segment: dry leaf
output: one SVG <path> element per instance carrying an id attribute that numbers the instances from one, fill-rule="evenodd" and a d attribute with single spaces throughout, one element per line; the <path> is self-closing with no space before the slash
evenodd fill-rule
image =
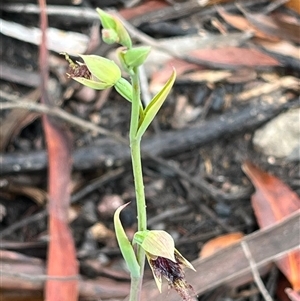
<path id="1" fill-rule="evenodd" d="M 157 11 L 158 11 L 163 8 L 168 6 L 168 4 L 163 1 L 159 1 L 155 0 L 157 1 L 149 1 L 143 2 L 143 3 L 131 8 L 126 8 L 119 11 L 120 15 L 122 15 L 125 19 L 129 20 L 138 17 L 140 17 L 145 14 L 150 12 Z"/>
<path id="2" fill-rule="evenodd" d="M 17 194 L 25 195 L 26 196 L 36 203 L 37 205 L 41 206 L 45 205 L 47 198 L 47 194 L 44 190 L 31 186 L 20 185 L 20 184 L 9 183 L 7 190 L 10 192 Z"/>
<path id="3" fill-rule="evenodd" d="M 298 47 L 287 41 L 283 41 L 283 40 L 277 43 L 274 43 L 263 40 L 256 40 L 256 44 L 258 44 L 268 51 L 273 52 L 279 54 L 283 56 L 289 56 L 297 60 L 299 60 L 300 51 L 300 47 Z"/>
<path id="4" fill-rule="evenodd" d="M 227 235 L 222 235 L 208 241 L 208 242 L 204 244 L 199 255 L 202 258 L 207 257 L 215 253 L 221 249 L 229 246 L 230 245 L 240 241 L 243 238 L 244 234 L 240 232 L 234 232 L 236 233 L 225 234 Z"/>
<path id="5" fill-rule="evenodd" d="M 300 14 L 300 7 L 299 0 L 292 0 L 288 1 L 286 4 L 285 2 L 285 6 L 286 6 L 291 9 L 295 11 L 299 14 Z"/>
<path id="6" fill-rule="evenodd" d="M 174 68 L 176 69 L 177 78 L 181 75 L 189 71 L 200 70 L 202 69 L 201 66 L 194 64 L 178 59 L 171 59 L 166 63 L 165 62 L 164 67 L 157 71 L 158 72 L 153 73 L 149 87 L 150 92 L 154 94 L 155 94 L 159 91 L 160 91 L 169 78 Z"/>
<path id="7" fill-rule="evenodd" d="M 280 18 L 279 15 L 268 16 L 263 14 L 257 13 L 251 13 L 247 11 L 239 4 L 237 4 L 238 9 L 239 8 L 250 23 L 261 31 L 268 35 L 280 38 L 285 40 L 288 39 L 299 43 L 300 39 L 299 30 L 299 22 L 293 19 L 293 21 L 289 18 L 290 25 L 288 22 L 284 21 L 282 16 L 282 14 Z"/>
<path id="8" fill-rule="evenodd" d="M 244 172 L 248 175 L 256 189 L 256 191 L 252 196 L 251 200 L 253 209 L 260 227 L 264 228 L 272 225 L 293 213 L 294 212 L 299 210 L 300 206 L 300 200 L 297 194 L 294 192 L 285 184 L 279 179 L 261 170 L 250 162 L 245 162 L 242 167 Z M 300 251 L 297 250 L 290 253 L 285 257 L 276 261 L 278 267 L 290 282 L 296 291 L 300 291 Z"/>
<path id="9" fill-rule="evenodd" d="M 47 269 L 47 275 L 50 276 L 74 277 L 78 274 L 78 265 L 76 257 L 76 252 L 72 234 L 68 226 L 68 210 L 70 203 L 70 196 L 72 157 L 71 152 L 70 133 L 51 121 L 47 116 L 43 116 L 43 122 L 48 149 L 49 167 L 49 176 L 48 180 L 49 190 L 49 234 L 51 238 L 49 243 Z M 73 301 L 78 300 L 78 280 L 75 278 L 70 278 L 69 280 L 61 281 L 56 281 L 51 279 L 47 280 L 45 288 L 46 299 L 49 301 L 57 300 L 59 291 L 59 301 Z"/>
<path id="10" fill-rule="evenodd" d="M 246 19 L 243 16 L 230 14 L 226 12 L 224 8 L 218 6 L 217 10 L 220 15 L 227 23 L 236 28 L 242 31 L 249 31 L 253 32 L 255 37 L 259 37 L 259 38 L 271 41 L 279 41 L 279 40 L 276 36 L 272 36 L 268 34 L 267 34 L 255 27 Z"/>
<path id="11" fill-rule="evenodd" d="M 263 53 L 256 49 L 232 47 L 213 49 L 202 49 L 196 50 L 191 52 L 191 56 L 196 58 L 205 62 L 212 62 L 215 66 L 226 67 L 246 66 L 250 67 L 259 66 L 279 66 L 280 64 L 276 59 L 268 55 Z"/>
<path id="12" fill-rule="evenodd" d="M 300 43 L 300 25 L 299 20 L 295 17 L 281 13 L 277 13 L 272 15 L 272 17 L 275 23 L 280 28 L 280 32 L 288 39 L 297 43 Z M 300 7 L 300 2 L 299 5 Z"/>

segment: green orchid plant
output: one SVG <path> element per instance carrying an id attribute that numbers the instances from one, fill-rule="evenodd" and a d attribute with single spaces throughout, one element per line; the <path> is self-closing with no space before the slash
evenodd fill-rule
<path id="1" fill-rule="evenodd" d="M 94 89 L 101 90 L 114 87 L 118 93 L 131 103 L 130 131 L 129 136 L 136 196 L 138 229 L 131 243 L 128 238 L 120 220 L 120 213 L 128 204 L 119 207 L 114 214 L 114 223 L 116 236 L 120 249 L 131 275 L 130 301 L 139 301 L 140 299 L 145 260 L 146 257 L 154 276 L 155 281 L 160 292 L 162 288 L 162 277 L 166 278 L 170 287 L 174 288 L 185 301 L 191 300 L 192 287 L 186 282 L 182 266 L 184 266 L 194 270 L 193 266 L 181 255 L 175 247 L 173 239 L 166 231 L 147 230 L 147 217 L 142 168 L 140 143 L 143 135 L 155 117 L 170 92 L 176 77 L 175 69 L 162 90 L 157 93 L 145 108 L 142 103 L 140 97 L 139 68 L 145 61 L 150 51 L 150 47 L 133 47 L 130 36 L 120 20 L 100 9 L 97 9 L 102 25 L 102 40 L 108 44 L 117 43 L 121 45 L 117 52 L 122 68 L 129 74 L 130 82 L 122 77 L 120 69 L 116 63 L 106 58 L 94 55 L 79 55 L 83 61 L 74 63 L 66 53 L 65 58 L 69 63 L 68 76 L 80 83 Z"/>

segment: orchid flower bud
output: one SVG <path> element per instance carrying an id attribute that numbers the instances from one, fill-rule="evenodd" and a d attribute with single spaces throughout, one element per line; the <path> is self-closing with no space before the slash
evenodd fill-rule
<path id="1" fill-rule="evenodd" d="M 130 49 L 123 49 L 125 48 L 118 49 L 117 53 L 119 57 L 121 63 L 125 70 L 129 70 L 129 71 L 133 68 L 141 66 L 144 63 L 150 52 L 151 48 L 147 46 L 143 46 L 139 47 L 135 47 Z"/>
<path id="2" fill-rule="evenodd" d="M 103 27 L 102 36 L 103 40 L 108 44 L 117 43 L 121 45 L 130 49 L 132 46 L 132 42 L 130 37 L 127 31 L 121 21 L 113 16 L 98 8 L 96 9 L 98 13 Z"/>

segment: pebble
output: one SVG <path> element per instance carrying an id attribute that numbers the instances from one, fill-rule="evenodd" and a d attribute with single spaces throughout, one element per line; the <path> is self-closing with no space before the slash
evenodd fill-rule
<path id="1" fill-rule="evenodd" d="M 298 109 L 293 109 L 281 114 L 257 130 L 254 134 L 253 139 L 253 143 L 256 149 L 268 156 L 273 156 L 277 158 L 290 159 L 291 155 L 293 160 L 300 160 L 300 108 L 296 108 Z"/>

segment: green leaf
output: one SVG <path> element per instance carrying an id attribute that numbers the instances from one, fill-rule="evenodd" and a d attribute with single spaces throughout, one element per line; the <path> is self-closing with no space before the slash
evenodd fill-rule
<path id="1" fill-rule="evenodd" d="M 121 206 L 116 210 L 116 211 L 114 215 L 114 223 L 115 231 L 118 243 L 123 257 L 127 264 L 131 274 L 134 277 L 139 277 L 140 275 L 140 267 L 137 260 L 136 255 L 132 246 L 130 242 L 127 237 L 120 220 L 120 213 L 129 203 L 126 204 Z"/>
<path id="2" fill-rule="evenodd" d="M 94 76 L 101 82 L 103 82 L 111 86 L 115 84 L 121 77 L 121 71 L 119 67 L 113 61 L 100 56 L 92 55 L 80 55 L 80 56 L 84 61 L 87 67 L 93 76 Z"/>
<path id="3" fill-rule="evenodd" d="M 156 94 L 144 111 L 144 117 L 142 121 L 141 119 L 140 125 L 137 132 L 137 138 L 141 138 L 150 124 L 153 120 L 167 97 L 175 81 L 176 77 L 176 73 L 175 68 L 170 78 L 164 86 L 161 91 Z"/>

